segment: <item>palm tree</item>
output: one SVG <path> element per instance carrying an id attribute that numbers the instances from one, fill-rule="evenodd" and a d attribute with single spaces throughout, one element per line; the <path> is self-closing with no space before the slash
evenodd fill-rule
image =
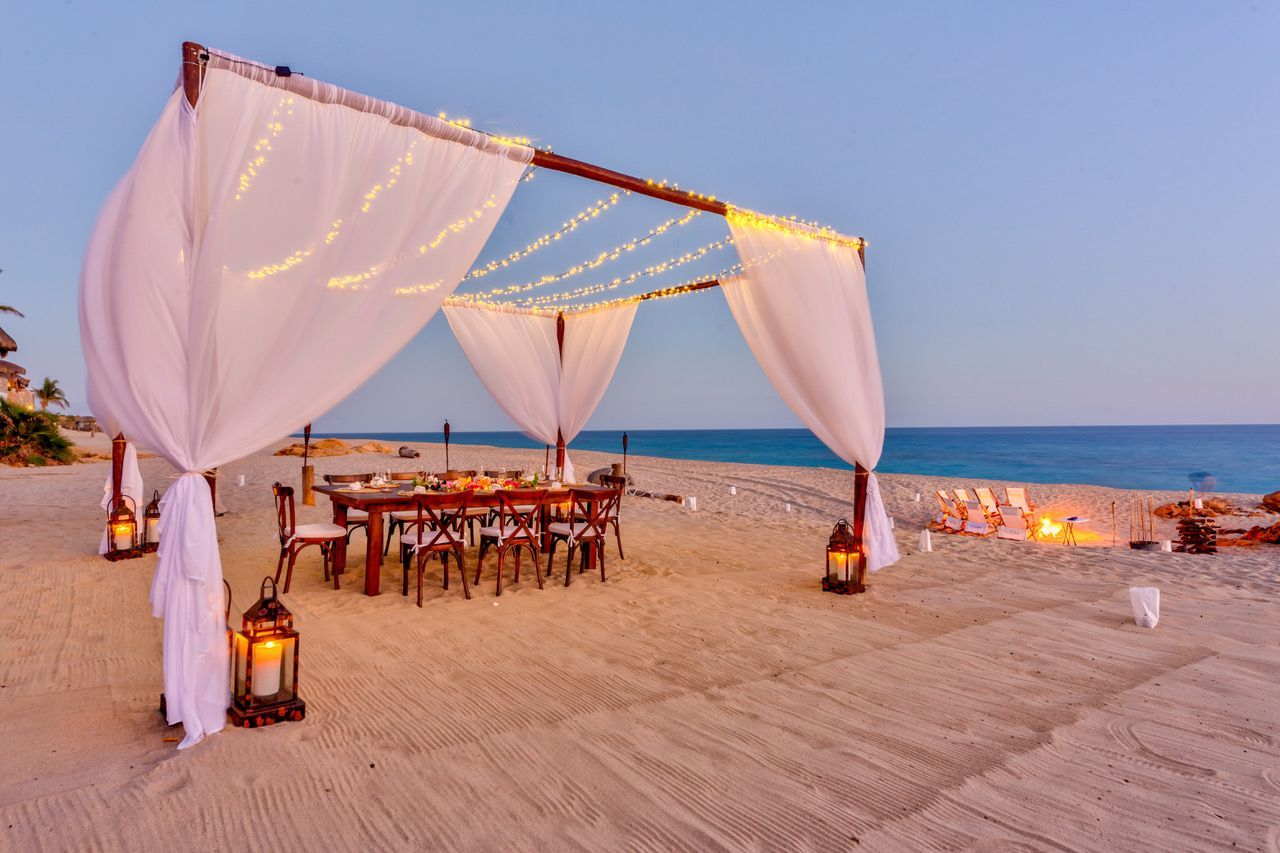
<path id="1" fill-rule="evenodd" d="M 20 310 L 8 305 L 0 305 L 0 314 L 10 314 L 21 318 L 25 316 Z"/>
<path id="2" fill-rule="evenodd" d="M 66 409 L 70 403 L 56 380 L 46 377 L 40 387 L 36 390 L 35 395 L 40 402 L 42 411 L 47 411 L 50 404 Z"/>

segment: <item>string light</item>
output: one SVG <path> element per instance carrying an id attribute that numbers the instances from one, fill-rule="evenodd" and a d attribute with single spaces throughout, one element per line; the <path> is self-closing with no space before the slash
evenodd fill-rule
<path id="1" fill-rule="evenodd" d="M 562 225 L 558 230 L 541 236 L 521 249 L 513 252 L 501 259 L 491 261 L 470 271 L 463 281 L 481 278 L 501 268 L 507 267 L 525 258 L 575 230 L 585 222 L 598 216 L 617 205 L 622 198 L 631 195 L 630 191 L 613 192 L 609 197 L 597 201 L 577 213 Z"/>
<path id="2" fill-rule="evenodd" d="M 654 239 L 672 229 L 686 225 L 703 212 L 695 209 L 680 217 L 670 219 L 660 224 L 641 237 L 631 239 L 613 248 L 601 252 L 593 258 L 581 262 L 560 273 L 545 275 L 533 281 L 494 289 L 477 295 L 481 298 L 522 293 L 579 275 L 583 272 L 595 269 L 622 256 L 623 254 L 648 245 Z"/>
<path id="3" fill-rule="evenodd" d="M 795 217 L 776 217 L 744 209 L 729 206 L 725 216 L 728 221 L 763 230 L 778 231 L 805 238 L 822 240 L 855 249 L 865 248 L 867 242 L 860 238 L 846 236 L 828 227 L 817 223 L 800 220 Z"/>

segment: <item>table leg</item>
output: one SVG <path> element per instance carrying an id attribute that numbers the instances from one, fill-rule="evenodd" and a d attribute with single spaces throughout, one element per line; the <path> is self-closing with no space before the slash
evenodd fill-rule
<path id="1" fill-rule="evenodd" d="M 365 591 L 366 595 L 373 596 L 380 594 L 380 572 L 382 557 L 383 511 L 381 507 L 370 507 L 368 511 L 368 517 Z"/>
<path id="2" fill-rule="evenodd" d="M 347 541 L 345 536 L 336 542 L 333 563 L 333 570 L 336 575 L 340 575 L 345 570 Z M 347 513 L 348 509 L 345 505 L 334 502 L 333 507 L 333 523 L 346 530 Z"/>
<path id="3" fill-rule="evenodd" d="M 550 522 L 550 507 L 545 503 L 539 508 L 539 528 L 541 532 L 539 536 L 540 543 L 539 545 L 541 553 L 549 553 L 551 546 L 551 539 L 548 530 L 548 526 Z"/>

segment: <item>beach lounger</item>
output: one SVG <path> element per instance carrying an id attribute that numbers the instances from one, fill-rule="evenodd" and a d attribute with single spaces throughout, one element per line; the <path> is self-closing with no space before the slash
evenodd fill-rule
<path id="1" fill-rule="evenodd" d="M 934 493 L 942 510 L 934 520 L 949 532 L 957 533 L 962 531 L 964 523 L 964 516 L 943 490 L 939 490 Z"/>
<path id="2" fill-rule="evenodd" d="M 1019 508 L 1010 506 L 1000 506 L 998 512 L 1000 519 L 1000 524 L 996 531 L 997 538 L 1019 541 L 1025 541 L 1033 537 L 1032 527 L 1027 518 Z"/>
<path id="3" fill-rule="evenodd" d="M 974 535 L 986 536 L 996 531 L 996 527 L 987 518 L 981 503 L 975 500 L 965 502 L 964 507 L 966 518 L 962 532 Z"/>
<path id="4" fill-rule="evenodd" d="M 967 489 L 961 488 L 953 489 L 953 491 L 957 504 L 961 506 L 970 501 L 974 500 L 974 498 Z"/>
<path id="5" fill-rule="evenodd" d="M 1031 503 L 1026 488 L 1022 487 L 1006 487 L 1005 492 L 1005 504 L 1011 506 L 1019 508 L 1024 514 L 1029 516 L 1034 513 L 1034 507 Z"/>
<path id="6" fill-rule="evenodd" d="M 987 487 L 975 487 L 974 491 L 976 498 L 982 505 L 988 516 L 994 519 L 999 515 L 999 504 L 992 489 Z"/>

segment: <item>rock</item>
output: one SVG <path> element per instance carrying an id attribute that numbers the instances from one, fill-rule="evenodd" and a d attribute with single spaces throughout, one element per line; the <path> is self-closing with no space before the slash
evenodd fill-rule
<path id="1" fill-rule="evenodd" d="M 587 478 L 587 482 L 599 486 L 601 482 L 600 478 L 604 475 L 611 475 L 613 471 L 612 467 L 604 467 L 606 468 L 597 469 L 591 472 Z M 634 485 L 633 480 L 628 473 L 626 476 L 627 487 Z"/>
<path id="2" fill-rule="evenodd" d="M 1255 526 L 1243 534 L 1242 539 L 1263 543 L 1280 544 L 1280 521 L 1268 527 Z"/>
<path id="3" fill-rule="evenodd" d="M 1266 495 L 1262 498 L 1261 508 L 1274 513 L 1280 513 L 1280 490 Z"/>
<path id="4" fill-rule="evenodd" d="M 401 446 L 398 450 L 398 455 L 402 458 L 419 458 L 420 454 L 418 450 L 405 446 Z"/>
<path id="5" fill-rule="evenodd" d="M 356 446 L 352 446 L 339 439 L 328 438 L 317 440 L 311 443 L 309 453 L 310 457 L 331 457 L 348 455 L 354 453 L 378 453 L 395 454 L 395 450 L 389 446 L 380 442 L 371 442 Z M 302 457 L 304 453 L 304 445 L 300 442 L 274 452 L 276 456 L 295 456 Z"/>

